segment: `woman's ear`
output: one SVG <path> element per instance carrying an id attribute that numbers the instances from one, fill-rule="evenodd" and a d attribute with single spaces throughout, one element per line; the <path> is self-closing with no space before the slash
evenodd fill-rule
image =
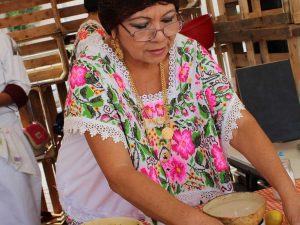
<path id="1" fill-rule="evenodd" d="M 116 39 L 117 37 L 117 31 L 118 30 L 114 29 L 111 31 L 111 35 L 112 39 Z"/>

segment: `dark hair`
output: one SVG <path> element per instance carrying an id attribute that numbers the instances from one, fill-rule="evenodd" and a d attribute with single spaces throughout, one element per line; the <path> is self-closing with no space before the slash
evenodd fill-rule
<path id="1" fill-rule="evenodd" d="M 154 5 L 158 3 L 161 4 L 174 4 L 177 11 L 178 11 L 179 5 L 179 0 L 99 0 L 99 6 L 98 11 L 100 20 L 104 28 L 109 35 L 111 35 L 111 31 L 124 21 L 126 19 L 135 13 L 139 11 L 143 10 L 148 7 Z"/>
<path id="2" fill-rule="evenodd" d="M 93 12 L 97 12 L 98 10 L 98 0 L 84 0 L 84 6 L 86 10 L 88 13 Z"/>

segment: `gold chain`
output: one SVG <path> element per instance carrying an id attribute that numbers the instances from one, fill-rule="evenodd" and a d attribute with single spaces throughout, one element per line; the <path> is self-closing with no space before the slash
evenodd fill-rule
<path id="1" fill-rule="evenodd" d="M 164 64 L 162 62 L 159 64 L 160 70 L 160 74 L 162 90 L 163 103 L 164 107 L 164 114 L 165 118 L 164 127 L 162 131 L 162 135 L 164 139 L 168 140 L 172 139 L 174 132 L 173 127 L 171 127 L 170 114 L 169 116 L 168 105 L 168 97 L 166 81 L 165 74 Z M 139 108 L 142 115 L 144 125 L 145 127 L 145 122 L 143 116 L 144 106 L 142 101 L 139 95 L 136 87 L 128 68 L 125 63 L 123 64 L 127 67 L 129 80 L 131 87 L 138 102 Z"/>

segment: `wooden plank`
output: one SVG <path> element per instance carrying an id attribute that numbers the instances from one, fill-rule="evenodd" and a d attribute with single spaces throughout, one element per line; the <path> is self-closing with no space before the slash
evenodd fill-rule
<path id="1" fill-rule="evenodd" d="M 264 40 L 262 41 L 260 41 L 259 44 L 260 48 L 260 52 L 261 58 L 263 63 L 268 63 L 270 62 L 270 58 L 268 50 L 267 42 Z"/>
<path id="2" fill-rule="evenodd" d="M 299 17 L 300 11 L 300 1 L 298 0 L 290 0 L 290 5 L 293 18 L 293 21 L 296 23 L 300 23 L 300 17 L 299 19 L 300 15 Z"/>
<path id="3" fill-rule="evenodd" d="M 49 19 L 53 17 L 52 10 L 50 9 L 46 9 L 44 10 L 37 11 L 30 13 L 28 13 L 16 16 L 3 18 L 4 19 L 0 19 L 0 28 L 12 27 L 27 24 L 37 22 L 43 20 Z"/>
<path id="4" fill-rule="evenodd" d="M 42 41 L 37 43 L 25 45 L 21 45 L 20 48 L 20 54 L 23 56 L 32 54 L 41 53 L 46 51 L 50 51 L 56 49 L 57 49 L 57 44 L 55 40 L 49 40 L 45 41 Z"/>
<path id="5" fill-rule="evenodd" d="M 59 202 L 59 199 L 56 187 L 55 178 L 55 174 L 53 166 L 53 163 L 48 161 L 44 161 L 42 162 L 44 171 L 47 176 L 46 177 L 45 175 L 48 186 L 51 200 L 54 212 L 55 213 L 60 213 L 62 210 L 61 206 Z"/>
<path id="6" fill-rule="evenodd" d="M 53 54 L 55 55 L 50 55 L 36 58 L 34 59 L 24 60 L 24 64 L 26 68 L 27 69 L 31 69 L 46 66 L 60 63 L 61 61 L 60 55 L 58 54 Z"/>
<path id="7" fill-rule="evenodd" d="M 285 40 L 290 37 L 292 36 L 291 32 L 288 26 L 283 26 L 279 27 L 263 28 L 257 29 L 253 29 L 251 33 L 252 38 L 250 38 L 254 41 L 267 40 Z"/>
<path id="8" fill-rule="evenodd" d="M 235 54 L 236 66 L 238 68 L 246 67 L 250 66 L 249 59 L 248 61 L 247 54 Z M 261 64 L 262 63 L 261 58 L 259 54 L 255 54 L 255 61 L 257 64 Z"/>
<path id="9" fill-rule="evenodd" d="M 50 2 L 49 0 L 32 0 L 28 1 L 12 0 L 12 1 L 1 4 L 0 10 L 0 14 L 9 12 L 13 11 L 26 9 L 30 8 L 47 3 L 51 3 Z"/>
<path id="10" fill-rule="evenodd" d="M 59 9 L 59 13 L 62 19 L 63 18 L 72 16 L 86 13 L 86 11 L 83 5 L 77 5 L 75 6 L 67 7 Z"/>
<path id="11" fill-rule="evenodd" d="M 290 13 L 282 13 L 280 14 L 272 15 L 260 17 L 245 19 L 237 21 L 224 21 L 216 22 L 214 23 L 214 27 L 215 31 L 220 32 L 236 30 L 240 30 L 244 29 L 244 30 L 252 28 L 264 27 L 268 26 L 283 25 L 291 23 Z"/>
<path id="12" fill-rule="evenodd" d="M 62 106 L 62 108 L 63 110 L 65 106 L 65 102 L 67 97 L 67 87 L 65 82 L 59 82 L 61 83 L 57 83 L 56 87 L 57 85 L 57 88 L 59 97 L 61 106 Z"/>
<path id="13" fill-rule="evenodd" d="M 63 27 L 65 28 L 66 33 L 70 33 L 75 32 L 77 31 L 81 23 L 84 23 L 82 22 L 86 19 L 78 19 L 80 20 L 75 20 L 63 23 Z"/>
<path id="14" fill-rule="evenodd" d="M 29 39 L 39 38 L 43 37 L 50 36 L 59 32 L 57 29 L 55 24 L 48 24 L 50 25 L 45 25 L 38 27 L 31 28 L 24 30 L 17 31 L 9 33 L 9 34 L 14 40 L 18 41 L 31 40 Z"/>
<path id="15" fill-rule="evenodd" d="M 252 41 L 247 41 L 245 42 L 247 51 L 247 56 L 249 63 L 250 66 L 253 66 L 257 64 L 255 56 L 254 48 L 253 43 Z"/>
<path id="16" fill-rule="evenodd" d="M 39 70 L 32 72 L 28 72 L 28 76 L 31 82 L 37 82 L 47 80 L 55 79 L 60 77 L 60 76 L 63 72 L 63 70 L 61 66 L 53 66 L 53 67 L 46 70 Z"/>
<path id="17" fill-rule="evenodd" d="M 288 39 L 288 44 L 290 59 L 292 69 L 296 87 L 297 87 L 298 95 L 300 98 L 300 47 L 299 49 L 300 43 L 300 37 L 292 37 Z"/>
<path id="18" fill-rule="evenodd" d="M 262 12 L 262 16 L 271 15 L 282 13 L 284 13 L 284 9 L 282 8 L 278 8 L 274 9 L 268 10 L 263 10 Z"/>

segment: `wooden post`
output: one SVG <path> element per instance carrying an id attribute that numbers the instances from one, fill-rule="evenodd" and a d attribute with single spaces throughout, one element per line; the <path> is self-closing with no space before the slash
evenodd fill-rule
<path id="1" fill-rule="evenodd" d="M 297 87 L 298 95 L 300 98 L 300 37 L 292 37 L 288 39 L 288 44 L 290 60 L 294 78 L 296 87 Z"/>
<path id="2" fill-rule="evenodd" d="M 295 24 L 299 24 L 300 22 L 300 1 L 298 0 L 290 0 L 290 5 L 291 3 L 290 8 L 291 6 L 292 17 Z"/>

